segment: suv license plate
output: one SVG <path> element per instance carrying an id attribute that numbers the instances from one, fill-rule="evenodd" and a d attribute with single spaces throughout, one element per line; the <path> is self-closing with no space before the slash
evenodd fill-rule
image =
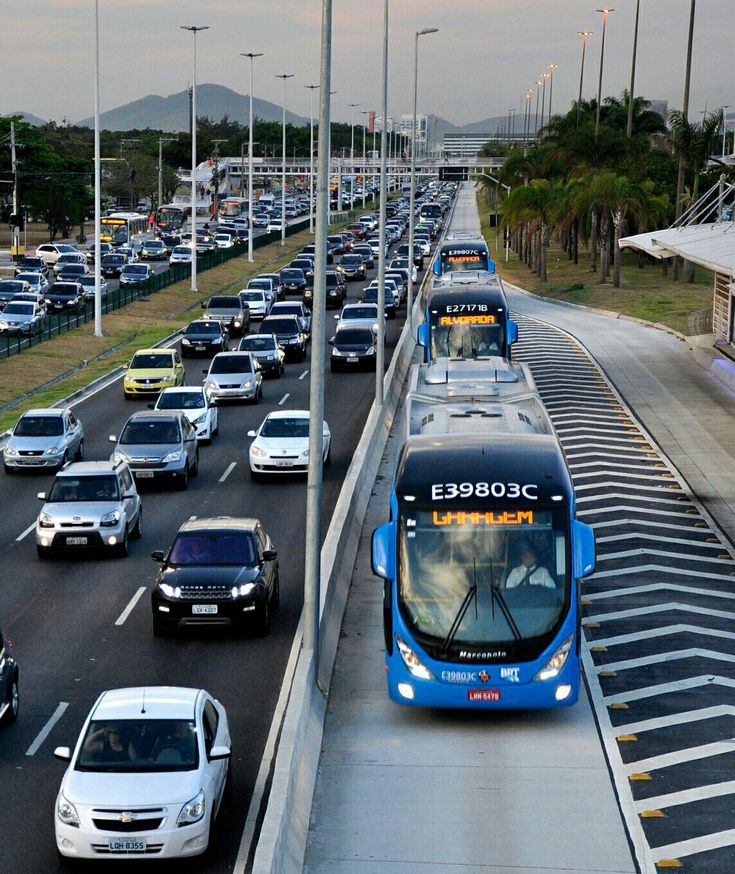
<path id="1" fill-rule="evenodd" d="M 192 607 L 192 615 L 212 615 L 218 613 L 218 605 L 214 604 L 194 604 Z"/>
<path id="2" fill-rule="evenodd" d="M 66 544 L 70 546 L 80 546 L 87 545 L 88 541 L 88 537 L 75 537 L 66 537 Z"/>
<path id="3" fill-rule="evenodd" d="M 483 701 L 494 702 L 499 701 L 501 697 L 499 689 L 470 689 L 468 692 L 468 700 L 480 702 Z"/>
<path id="4" fill-rule="evenodd" d="M 153 471 L 139 470 L 141 471 L 135 471 L 135 478 L 153 478 Z"/>
<path id="5" fill-rule="evenodd" d="M 146 848 L 146 841 L 139 839 L 131 839 L 120 838 L 116 839 L 110 839 L 108 843 L 109 849 L 112 852 L 145 852 Z"/>

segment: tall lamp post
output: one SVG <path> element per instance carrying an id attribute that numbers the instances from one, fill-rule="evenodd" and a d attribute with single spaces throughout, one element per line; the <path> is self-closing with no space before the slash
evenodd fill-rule
<path id="1" fill-rule="evenodd" d="M 550 92 L 548 110 L 548 123 L 551 123 L 552 111 L 553 83 L 553 76 L 556 69 L 558 69 L 558 64 L 552 64 L 554 63 L 546 65 L 549 72 L 549 80 Z"/>
<path id="2" fill-rule="evenodd" d="M 544 119 L 545 115 L 545 99 L 546 81 L 550 78 L 550 74 L 546 72 L 541 74 L 540 78 L 542 82 L 541 112 L 541 124 L 543 128 L 545 125 Z"/>
<path id="3" fill-rule="evenodd" d="M 248 145 L 248 262 L 253 263 L 253 148 L 254 144 L 253 133 L 253 62 L 255 58 L 262 57 L 262 53 L 247 52 L 240 55 L 249 59 L 249 123 L 248 128 L 249 132 Z"/>
<path id="4" fill-rule="evenodd" d="M 540 88 L 542 84 L 542 80 L 536 80 L 536 97 L 535 118 L 534 139 L 536 139 L 538 135 L 538 120 L 539 106 Z"/>
<path id="5" fill-rule="evenodd" d="M 158 156 L 158 197 L 157 208 L 160 209 L 163 197 L 162 190 L 163 171 L 162 162 L 162 147 L 163 143 L 168 143 L 177 141 L 177 138 L 169 138 L 159 137 L 158 142 L 159 147 Z"/>
<path id="6" fill-rule="evenodd" d="M 409 257 L 412 263 L 413 256 L 415 217 L 416 160 L 416 148 L 417 138 L 416 134 L 417 118 L 418 61 L 418 37 L 438 32 L 438 28 L 430 27 L 415 32 L 414 47 L 413 107 L 411 140 L 410 187 L 409 212 Z M 412 267 L 409 263 L 409 277 L 407 303 L 407 311 L 409 332 L 412 332 L 413 283 L 411 279 L 412 273 Z"/>
<path id="7" fill-rule="evenodd" d="M 726 144 L 727 126 L 726 111 L 730 105 L 723 105 L 721 109 L 722 113 L 722 134 L 723 138 L 722 143 L 722 150 L 721 157 L 724 162 L 726 151 Z"/>
<path id="8" fill-rule="evenodd" d="M 276 74 L 276 78 L 282 79 L 283 83 L 282 129 L 282 182 L 281 205 L 281 246 L 285 246 L 286 227 L 285 204 L 286 170 L 286 82 L 288 78 L 293 78 L 294 74 Z"/>
<path id="9" fill-rule="evenodd" d="M 196 198 L 197 194 L 196 163 L 196 134 L 197 128 L 196 109 L 196 38 L 198 32 L 209 29 L 209 26 L 180 26 L 180 28 L 189 31 L 193 34 L 193 59 L 192 92 L 191 127 L 192 147 L 191 157 L 192 161 L 191 172 L 191 240 L 192 250 L 191 273 L 191 290 L 197 293 L 197 263 L 196 240 Z"/>
<path id="10" fill-rule="evenodd" d="M 639 22 L 640 0 L 636 0 L 636 7 L 634 21 L 634 33 L 629 94 L 626 134 L 627 138 L 631 138 L 633 125 L 633 110 L 637 49 Z"/>
<path id="11" fill-rule="evenodd" d="M 94 313 L 94 336 L 102 337 L 101 306 L 101 242 L 100 238 L 101 226 L 101 163 L 100 140 L 100 74 L 99 51 L 99 0 L 95 0 L 95 69 L 94 92 L 94 234 L 95 260 L 94 272 L 95 280 Z M 50 213 L 50 196 L 49 198 L 49 215 Z"/>
<path id="12" fill-rule="evenodd" d="M 368 110 L 360 112 L 363 117 L 362 130 L 362 166 L 363 170 L 362 195 L 362 208 L 365 209 L 366 193 L 367 168 L 366 147 L 366 118 L 369 114 Z"/>
<path id="13" fill-rule="evenodd" d="M 314 200 L 313 196 L 314 182 L 314 125 L 313 100 L 314 90 L 320 87 L 317 83 L 303 86 L 310 90 L 310 156 L 309 160 L 310 166 L 309 189 L 309 232 L 314 233 Z"/>
<path id="14" fill-rule="evenodd" d="M 602 25 L 601 44 L 600 63 L 598 83 L 595 129 L 595 138 L 597 138 L 599 129 L 601 110 L 602 88 L 603 75 L 604 55 L 605 38 L 606 30 L 606 23 L 608 15 L 616 10 L 609 8 L 595 10 L 602 15 Z"/>
<path id="15" fill-rule="evenodd" d="M 389 0 L 383 0 L 383 42 L 381 104 L 381 122 L 380 175 L 378 293 L 378 330 L 377 335 L 375 401 L 377 408 L 382 407 L 384 398 L 385 322 L 383 315 L 385 311 L 386 233 L 387 169 L 387 104 L 388 82 L 388 56 Z M 412 264 L 413 258 L 413 250 L 408 252 Z"/>
<path id="16" fill-rule="evenodd" d="M 577 33 L 582 37 L 582 51 L 580 75 L 579 87 L 576 118 L 576 126 L 579 127 L 582 96 L 584 70 L 587 39 L 593 34 L 593 32 L 587 31 L 581 31 Z"/>

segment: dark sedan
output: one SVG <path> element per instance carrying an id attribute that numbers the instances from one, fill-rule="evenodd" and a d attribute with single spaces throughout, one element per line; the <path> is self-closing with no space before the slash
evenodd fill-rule
<path id="1" fill-rule="evenodd" d="M 126 265 L 130 263 L 128 257 L 123 254 L 114 253 L 103 256 L 101 260 L 101 268 L 102 274 L 106 277 L 119 277 L 122 270 Z"/>
<path id="2" fill-rule="evenodd" d="M 19 671 L 17 663 L 13 657 L 9 640 L 3 636 L 0 630 L 0 722 L 11 722 L 17 718 L 19 707 L 19 694 L 18 690 L 19 676 Z"/>
<path id="3" fill-rule="evenodd" d="M 302 294 L 307 286 L 306 277 L 303 269 L 291 267 L 286 267 L 281 270 L 280 274 L 282 286 L 285 293 L 295 293 Z"/>
<path id="4" fill-rule="evenodd" d="M 198 355 L 211 356 L 223 351 L 227 351 L 229 347 L 229 335 L 223 323 L 219 320 L 200 319 L 189 324 L 185 330 L 181 343 L 181 357 L 189 357 Z"/>
<path id="5" fill-rule="evenodd" d="M 332 372 L 345 369 L 350 370 L 358 369 L 361 365 L 375 371 L 376 365 L 376 338 L 372 328 L 356 328 L 346 327 L 338 330 L 336 334 L 330 341 L 332 348 L 330 358 L 330 368 Z"/>
<path id="6" fill-rule="evenodd" d="M 57 280 L 47 293 L 45 299 L 48 312 L 62 313 L 63 312 L 75 311 L 84 304 L 84 295 L 81 284 L 74 282 L 59 281 Z"/>
<path id="7" fill-rule="evenodd" d="M 223 517 L 190 519 L 181 526 L 169 551 L 157 550 L 151 554 L 153 559 L 162 564 L 151 591 L 154 635 L 166 635 L 181 626 L 221 625 L 226 624 L 240 628 L 254 627 L 262 636 L 269 632 L 271 613 L 279 604 L 279 580 L 277 552 L 258 519 Z"/>

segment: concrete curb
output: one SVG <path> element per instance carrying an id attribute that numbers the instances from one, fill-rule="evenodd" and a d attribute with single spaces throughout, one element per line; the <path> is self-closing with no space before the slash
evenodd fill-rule
<path id="1" fill-rule="evenodd" d="M 283 723 L 268 803 L 252 867 L 253 874 L 297 874 L 302 871 L 324 727 L 327 696 L 338 646 L 341 627 L 363 523 L 371 492 L 415 349 L 415 340 L 406 322 L 384 379 L 385 401 L 382 410 L 372 407 L 343 485 L 321 553 L 321 571 L 322 587 L 320 613 L 319 671 L 315 678 L 314 652 L 301 650 Z M 414 302 L 413 324 L 418 324 L 424 288 L 430 275 L 428 271 Z"/>

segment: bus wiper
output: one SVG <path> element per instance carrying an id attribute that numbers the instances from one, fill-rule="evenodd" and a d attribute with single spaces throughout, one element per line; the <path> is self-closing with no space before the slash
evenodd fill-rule
<path id="1" fill-rule="evenodd" d="M 445 653 L 452 642 L 456 634 L 473 599 L 475 600 L 475 617 L 477 620 L 477 586 L 476 561 L 473 556 L 473 581 L 462 602 L 441 647 L 440 652 Z"/>
<path id="2" fill-rule="evenodd" d="M 490 593 L 492 601 L 497 603 L 516 641 L 520 641 L 522 636 L 502 593 L 500 588 L 495 586 L 491 577 Z"/>

